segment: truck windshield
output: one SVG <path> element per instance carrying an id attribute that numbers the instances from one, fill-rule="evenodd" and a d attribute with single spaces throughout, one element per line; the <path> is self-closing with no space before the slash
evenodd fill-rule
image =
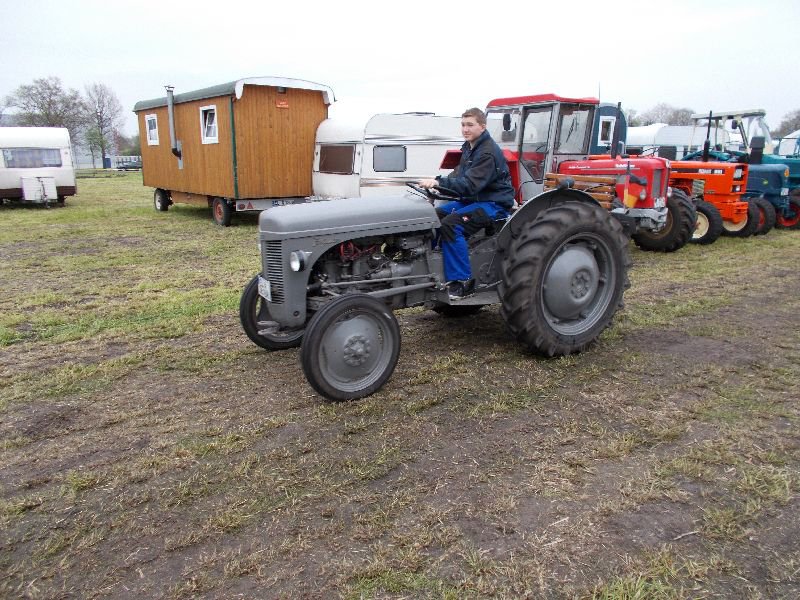
<path id="1" fill-rule="evenodd" d="M 592 113 L 592 109 L 588 107 L 562 106 L 560 110 L 559 119 L 558 140 L 555 152 L 561 154 L 583 154 L 587 152 L 588 146 L 588 142 L 590 137 L 589 132 Z"/>

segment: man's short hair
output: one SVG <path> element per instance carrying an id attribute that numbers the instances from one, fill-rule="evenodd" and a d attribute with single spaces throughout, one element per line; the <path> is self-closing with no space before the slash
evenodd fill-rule
<path id="1" fill-rule="evenodd" d="M 485 113 L 479 108 L 474 107 L 468 109 L 462 114 L 462 118 L 471 117 L 475 118 L 476 122 L 481 125 L 486 125 L 487 122 Z"/>

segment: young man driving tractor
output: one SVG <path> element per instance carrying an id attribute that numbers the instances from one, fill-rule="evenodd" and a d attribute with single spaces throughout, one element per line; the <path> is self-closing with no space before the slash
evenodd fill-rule
<path id="1" fill-rule="evenodd" d="M 514 203 L 514 191 L 507 162 L 499 147 L 486 130 L 486 117 L 483 111 L 477 108 L 471 108 L 462 113 L 461 128 L 465 142 L 461 149 L 461 157 L 458 167 L 448 176 L 421 180 L 418 185 L 427 188 L 438 187 L 457 195 L 458 199 L 439 206 L 436 211 L 441 223 L 441 240 L 445 275 L 448 281 L 448 290 L 451 298 L 460 298 L 473 293 L 475 284 L 472 274 L 468 251 L 467 238 L 498 220 L 507 217 Z"/>

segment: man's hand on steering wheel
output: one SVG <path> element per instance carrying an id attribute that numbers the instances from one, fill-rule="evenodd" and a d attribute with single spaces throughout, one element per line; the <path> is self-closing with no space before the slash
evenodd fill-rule
<path id="1" fill-rule="evenodd" d="M 436 179 L 427 179 L 417 182 L 407 182 L 407 186 L 417 192 L 425 195 L 428 199 L 435 200 L 450 201 L 458 199 L 459 195 L 453 190 L 447 188 L 441 187 Z M 432 185 L 427 186 L 423 183 L 432 183 Z"/>

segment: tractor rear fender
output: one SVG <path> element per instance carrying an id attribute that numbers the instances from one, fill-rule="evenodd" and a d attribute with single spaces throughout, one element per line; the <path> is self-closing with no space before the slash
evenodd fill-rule
<path id="1" fill-rule="evenodd" d="M 567 202 L 579 202 L 600 205 L 591 195 L 580 190 L 566 188 L 549 190 L 528 200 L 516 210 L 498 235 L 498 246 L 500 250 L 505 250 L 509 247 L 511 240 L 519 235 L 528 225 L 534 221 L 541 212 L 554 206 Z"/>

